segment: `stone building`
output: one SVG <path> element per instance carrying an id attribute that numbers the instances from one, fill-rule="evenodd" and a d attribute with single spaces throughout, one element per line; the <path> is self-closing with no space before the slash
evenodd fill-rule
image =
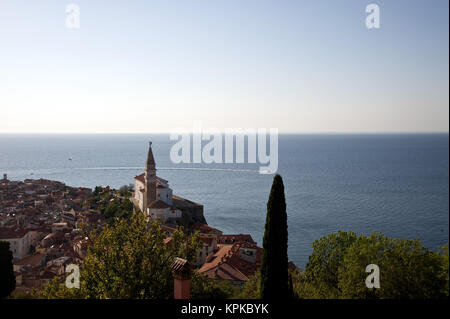
<path id="1" fill-rule="evenodd" d="M 10 249 L 13 254 L 13 258 L 16 260 L 22 258 L 28 254 L 30 250 L 30 233 L 28 229 L 18 229 L 6 227 L 0 227 L 0 241 L 5 241 L 10 243 Z"/>
<path id="2" fill-rule="evenodd" d="M 135 177 L 135 189 L 133 199 L 134 205 L 152 219 L 159 219 L 163 222 L 172 222 L 176 223 L 177 220 L 182 219 L 186 222 L 190 223 L 199 222 L 206 223 L 203 214 L 203 205 L 193 202 L 177 196 L 173 195 L 173 191 L 169 186 L 168 181 L 156 175 L 156 166 L 152 149 L 152 143 L 150 141 L 144 173 Z"/>

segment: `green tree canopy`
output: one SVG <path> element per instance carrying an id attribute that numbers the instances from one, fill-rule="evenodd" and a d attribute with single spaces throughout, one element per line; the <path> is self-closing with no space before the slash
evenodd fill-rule
<path id="1" fill-rule="evenodd" d="M 363 235 L 357 236 L 351 232 L 337 232 L 316 240 L 313 244 L 313 251 L 310 257 L 304 273 L 300 278 L 300 283 L 296 285 L 298 294 L 303 298 L 379 298 L 396 299 L 419 298 L 439 298 L 448 296 L 448 245 L 440 253 L 424 248 L 419 240 L 394 239 L 375 233 L 367 237 Z M 366 288 L 365 279 L 369 275 L 365 270 L 368 264 L 376 264 L 380 270 L 380 289 Z"/>
<path id="2" fill-rule="evenodd" d="M 180 229 L 172 234 L 172 242 L 168 245 L 164 244 L 165 235 L 156 221 L 148 224 L 143 214 L 139 212 L 132 215 L 130 219 L 117 219 L 114 223 L 109 225 L 99 234 L 92 234 L 91 238 L 94 243 L 89 248 L 87 257 L 84 259 L 80 275 L 80 288 L 68 289 L 56 279 L 46 287 L 42 294 L 43 298 L 129 298 L 133 299 L 148 298 L 173 298 L 173 279 L 170 265 L 175 257 L 183 257 L 192 263 L 200 243 L 198 232 L 188 239 Z"/>
<path id="3" fill-rule="evenodd" d="M 342 298 L 372 298 L 405 299 L 439 298 L 444 297 L 442 293 L 446 284 L 441 275 L 443 260 L 439 254 L 423 247 L 419 240 L 393 239 L 380 234 L 373 234 L 368 237 L 360 236 L 348 249 L 344 257 L 344 262 L 339 270 L 339 287 L 342 292 Z M 380 270 L 380 289 L 368 289 L 365 284 L 365 279 L 368 274 L 365 270 L 368 264 L 376 264 Z"/>
<path id="4" fill-rule="evenodd" d="M 355 233 L 339 231 L 339 232 L 330 234 L 319 239 L 313 242 L 313 251 L 309 258 L 305 273 L 306 280 L 310 283 L 314 283 L 315 286 L 313 298 L 336 298 L 340 295 L 339 286 L 338 288 L 339 281 L 338 277 L 339 269 L 343 264 L 343 260 L 346 250 L 355 242 L 357 237 Z"/>
<path id="5" fill-rule="evenodd" d="M 191 286 L 191 299 L 222 299 L 229 298 L 233 297 L 238 294 L 238 288 L 231 285 L 228 280 L 222 280 L 210 279 L 204 274 L 194 271 L 192 275 Z"/>
<path id="6" fill-rule="evenodd" d="M 119 188 L 119 192 L 120 196 L 127 198 L 131 197 L 134 187 L 133 183 L 128 185 L 124 185 Z"/>
<path id="7" fill-rule="evenodd" d="M 287 252 L 288 242 L 287 219 L 285 198 L 283 180 L 278 173 L 274 178 L 267 205 L 267 211 L 265 229 L 263 240 L 263 248 L 261 272 L 261 298 L 266 299 L 285 299 L 289 297 L 288 276 L 288 259 Z"/>
<path id="8" fill-rule="evenodd" d="M 121 218 L 129 218 L 131 215 L 133 211 L 133 205 L 131 201 L 127 198 L 114 198 L 104 206 L 101 208 L 101 212 L 104 214 L 108 221 L 116 217 Z"/>
<path id="9" fill-rule="evenodd" d="M 262 272 L 258 271 L 253 274 L 253 275 L 249 277 L 249 279 L 243 286 L 238 295 L 238 298 L 245 299 L 260 299 L 261 297 L 261 273 Z"/>

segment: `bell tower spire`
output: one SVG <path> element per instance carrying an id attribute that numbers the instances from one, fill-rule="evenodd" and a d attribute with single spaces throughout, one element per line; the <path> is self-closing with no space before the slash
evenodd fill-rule
<path id="1" fill-rule="evenodd" d="M 152 143 L 150 140 L 149 145 L 148 153 L 147 157 L 145 170 L 153 170 L 156 172 L 154 156 L 153 157 L 152 146 L 151 148 Z"/>
<path id="2" fill-rule="evenodd" d="M 144 203 L 143 208 L 144 206 L 144 213 L 147 214 L 147 208 L 152 202 L 156 200 L 156 167 L 154 158 L 152 150 L 152 143 L 150 140 L 145 169 L 145 186 Z"/>

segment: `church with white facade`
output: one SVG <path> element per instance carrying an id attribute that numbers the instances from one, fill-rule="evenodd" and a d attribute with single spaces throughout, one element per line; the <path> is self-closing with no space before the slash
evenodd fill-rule
<path id="1" fill-rule="evenodd" d="M 159 219 L 163 222 L 174 221 L 182 217 L 184 213 L 189 220 L 197 221 L 197 219 L 204 219 L 203 214 L 203 206 L 201 205 L 174 195 L 172 190 L 169 186 L 168 181 L 157 176 L 155 162 L 152 150 L 152 144 L 150 141 L 144 173 L 135 177 L 135 188 L 133 199 L 134 204 L 149 217 L 154 220 Z"/>
<path id="2" fill-rule="evenodd" d="M 165 222 L 172 218 L 180 218 L 182 215 L 182 211 L 173 206 L 173 190 L 168 186 L 168 181 L 156 176 L 156 167 L 151 145 L 150 141 L 144 173 L 135 177 L 135 190 L 134 197 L 139 209 L 152 219 L 156 220 L 158 218 L 163 222 Z"/>

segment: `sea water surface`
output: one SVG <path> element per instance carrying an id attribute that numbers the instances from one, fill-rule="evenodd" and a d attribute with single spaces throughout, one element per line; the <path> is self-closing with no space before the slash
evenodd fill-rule
<path id="1" fill-rule="evenodd" d="M 279 172 L 284 179 L 288 217 L 289 247 L 289 258 L 299 266 L 304 267 L 312 250 L 313 241 L 332 232 L 344 230 L 365 234 L 380 232 L 393 237 L 420 239 L 426 247 L 433 249 L 448 242 L 449 236 L 449 134 L 405 134 L 381 135 L 279 135 Z M 143 172 L 149 140 L 153 140 L 153 149 L 159 176 L 168 180 L 175 194 L 203 204 L 207 223 L 227 233 L 249 233 L 261 245 L 263 236 L 267 201 L 273 176 L 258 174 L 259 164 L 173 164 L 170 159 L 170 149 L 175 142 L 169 140 L 169 135 L 52 135 L 0 134 L 0 174 L 7 173 L 10 180 L 17 180 L 43 178 L 61 181 L 71 186 L 93 187 L 97 185 L 117 187 L 132 183 L 135 176 Z"/>

